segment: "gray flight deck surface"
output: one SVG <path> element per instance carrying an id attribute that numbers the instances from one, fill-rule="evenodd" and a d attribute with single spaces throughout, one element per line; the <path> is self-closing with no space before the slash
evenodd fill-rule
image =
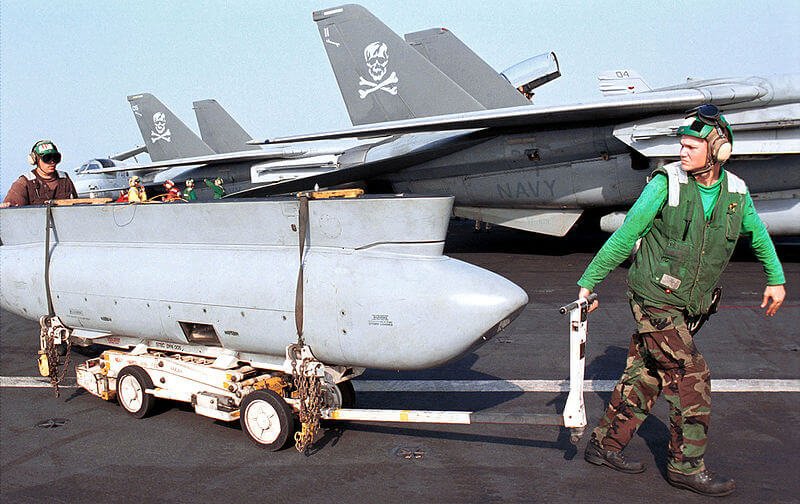
<path id="1" fill-rule="evenodd" d="M 76 388 L 64 388 L 58 400 L 48 388 L 0 387 L 0 502 L 457 502 L 705 502 L 709 499 L 670 487 L 666 481 L 667 405 L 662 398 L 625 453 L 647 462 L 647 472 L 628 476 L 581 460 L 588 432 L 575 450 L 566 432 L 555 428 L 499 425 L 468 426 L 331 423 L 308 457 L 290 448 L 272 454 L 254 447 L 237 426 L 196 415 L 188 405 L 172 404 L 159 408 L 154 416 L 139 421 L 126 414 L 115 402 L 107 403 Z M 358 383 L 386 380 L 554 380 L 568 378 L 567 319 L 555 310 L 577 294 L 576 280 L 605 237 L 591 232 L 559 241 L 502 228 L 473 235 L 470 222 L 454 220 L 444 253 L 504 275 L 527 290 L 531 303 L 507 330 L 473 353 L 442 368 L 412 372 L 367 371 L 357 382 L 359 408 L 482 410 L 501 412 L 560 412 L 567 394 L 550 392 L 368 392 Z M 796 294 L 800 285 L 800 246 L 778 245 L 786 273 L 789 298 L 775 318 L 767 319 L 758 307 L 764 282 L 761 268 L 744 249 L 737 254 L 722 279 L 724 290 L 721 310 L 701 331 L 696 339 L 712 370 L 712 379 L 797 380 L 800 376 L 800 306 Z M 707 462 L 713 470 L 736 477 L 737 492 L 722 502 L 800 502 L 800 481 L 797 477 L 800 411 L 799 392 L 715 392 Z M 625 268 L 619 268 L 598 288 L 602 308 L 590 316 L 586 379 L 613 380 L 621 373 L 633 324 L 624 295 Z M 0 340 L 0 377 L 36 376 L 37 324 L 3 311 Z M 588 391 L 585 396 L 590 425 L 595 424 L 610 393 Z M 38 429 L 37 423 L 52 418 L 67 419 L 65 426 Z M 86 358 L 73 352 L 73 362 Z"/>

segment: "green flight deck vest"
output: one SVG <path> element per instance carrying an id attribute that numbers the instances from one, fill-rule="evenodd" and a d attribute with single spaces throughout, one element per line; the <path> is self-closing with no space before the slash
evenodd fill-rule
<path id="1" fill-rule="evenodd" d="M 711 294 L 732 254 L 740 233 L 747 193 L 747 187 L 743 180 L 726 170 L 725 175 L 727 180 L 720 183 L 720 193 L 710 219 L 706 222 L 700 193 L 695 180 L 687 175 L 676 162 L 655 170 L 651 176 L 661 173 L 668 177 L 668 195 L 667 200 L 655 218 L 649 230 L 644 236 L 628 275 L 628 284 L 633 294 L 647 305 L 657 307 L 670 306 L 686 312 L 690 316 L 707 313 L 711 302 Z"/>

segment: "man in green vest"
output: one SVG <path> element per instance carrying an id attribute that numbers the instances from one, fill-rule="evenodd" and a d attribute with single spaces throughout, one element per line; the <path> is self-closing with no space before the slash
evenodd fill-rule
<path id="1" fill-rule="evenodd" d="M 697 109 L 677 131 L 681 139 L 680 160 L 656 170 L 621 226 L 606 242 L 578 281 L 580 298 L 587 298 L 598 284 L 629 255 L 637 241 L 641 241 L 628 275 L 628 296 L 637 327 L 630 344 L 625 371 L 616 386 L 606 412 L 593 432 L 585 453 L 588 462 L 628 473 L 639 473 L 645 470 L 644 464 L 624 457 L 622 451 L 646 417 L 662 390 L 670 406 L 670 435 L 667 478 L 671 485 L 706 495 L 721 496 L 734 492 L 735 482 L 706 470 L 704 459 L 710 415 L 710 376 L 707 364 L 693 342 L 693 328 L 700 317 L 707 316 L 712 304 L 712 293 L 731 256 L 740 234 L 749 237 L 754 254 L 764 266 L 767 278 L 761 308 L 767 307 L 766 316 L 773 316 L 785 298 L 783 271 L 766 228 L 754 209 L 745 182 L 720 166 L 730 157 L 734 137 L 729 124 L 714 105 L 703 105 Z M 595 300 L 589 311 L 598 308 Z"/>

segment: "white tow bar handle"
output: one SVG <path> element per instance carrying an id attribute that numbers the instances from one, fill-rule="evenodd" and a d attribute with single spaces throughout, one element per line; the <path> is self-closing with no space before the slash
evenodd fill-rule
<path id="1" fill-rule="evenodd" d="M 592 293 L 586 298 L 580 298 L 566 305 L 559 308 L 559 313 L 564 314 L 573 310 L 578 307 L 582 302 L 586 305 L 587 309 L 589 305 L 597 299 L 597 293 Z"/>
<path id="2" fill-rule="evenodd" d="M 587 298 L 580 298 L 558 309 L 561 314 L 570 313 L 570 388 L 563 415 L 564 426 L 570 429 L 570 440 L 573 444 L 577 444 L 585 429 L 587 423 L 583 397 L 585 362 L 585 348 L 587 333 L 587 322 L 588 308 L 597 298 L 597 294 L 593 293 Z"/>

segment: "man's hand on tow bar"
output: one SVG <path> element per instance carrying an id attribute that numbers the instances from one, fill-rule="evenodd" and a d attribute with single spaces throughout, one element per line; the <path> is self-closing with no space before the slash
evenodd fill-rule
<path id="1" fill-rule="evenodd" d="M 582 287 L 579 291 L 578 298 L 587 299 L 592 292 L 588 289 Z M 591 312 L 598 308 L 599 304 L 599 300 L 595 300 L 589 305 L 588 312 Z"/>

